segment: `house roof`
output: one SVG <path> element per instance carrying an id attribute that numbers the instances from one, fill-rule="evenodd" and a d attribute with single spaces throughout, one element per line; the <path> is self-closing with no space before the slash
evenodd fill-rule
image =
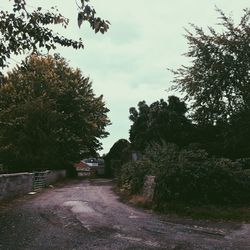
<path id="1" fill-rule="evenodd" d="M 78 169 L 82 169 L 90 167 L 85 163 L 81 161 L 82 162 L 76 163 L 75 162 L 74 167 Z"/>

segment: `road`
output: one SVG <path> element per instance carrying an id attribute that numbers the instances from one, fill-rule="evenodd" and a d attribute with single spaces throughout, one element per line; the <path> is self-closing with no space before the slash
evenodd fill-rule
<path id="1" fill-rule="evenodd" d="M 25 196 L 8 203 L 0 203 L 0 250 L 17 250 L 21 249 L 42 250 L 96 249 L 104 250 L 109 249 L 115 250 L 122 249 L 203 249 L 250 249 L 250 225 L 246 224 L 202 222 L 185 219 L 176 219 L 158 215 L 152 212 L 142 210 L 120 202 L 118 197 L 113 191 L 112 181 L 104 179 L 94 180 L 75 180 L 42 191 L 34 195 Z"/>

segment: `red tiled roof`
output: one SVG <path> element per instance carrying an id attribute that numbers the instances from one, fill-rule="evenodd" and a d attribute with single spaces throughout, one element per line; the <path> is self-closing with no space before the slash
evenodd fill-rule
<path id="1" fill-rule="evenodd" d="M 86 163 L 82 162 L 78 162 L 80 163 L 75 163 L 74 166 L 75 168 L 80 169 L 88 168 L 89 167 Z"/>

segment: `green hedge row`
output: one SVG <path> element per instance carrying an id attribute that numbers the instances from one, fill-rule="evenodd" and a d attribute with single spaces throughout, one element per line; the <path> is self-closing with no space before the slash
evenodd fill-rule
<path id="1" fill-rule="evenodd" d="M 156 187 L 153 201 L 156 208 L 163 209 L 165 204 L 171 202 L 190 204 L 212 204 L 225 205 L 250 204 L 250 172 L 249 159 L 244 159 L 233 161 L 229 159 L 217 158 L 212 158 L 203 150 L 193 146 L 183 150 L 179 150 L 177 146 L 170 144 L 160 145 L 156 144 L 150 146 L 146 151 L 142 161 L 128 163 L 122 166 L 119 178 L 119 186 L 125 191 L 130 194 L 135 194 L 140 192 L 143 186 L 145 175 L 156 175 Z"/>

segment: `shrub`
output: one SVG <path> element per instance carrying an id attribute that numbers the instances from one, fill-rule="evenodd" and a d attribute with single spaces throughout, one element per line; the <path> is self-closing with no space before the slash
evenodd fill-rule
<path id="1" fill-rule="evenodd" d="M 151 174 L 152 172 L 152 165 L 150 161 L 137 161 L 135 162 L 131 162 L 127 163 L 122 166 L 119 178 L 118 183 L 121 189 L 129 194 L 138 194 L 141 190 L 143 186 L 144 182 L 145 175 Z"/>
<path id="2" fill-rule="evenodd" d="M 152 144 L 146 149 L 142 161 L 130 162 L 122 166 L 119 178 L 119 184 L 121 188 L 129 194 L 139 194 L 144 184 L 144 179 L 145 175 L 156 175 L 156 184 L 153 202 L 156 208 L 162 210 L 168 204 L 205 205 L 241 205 L 250 203 L 250 172 L 247 159 L 242 159 L 235 162 L 229 159 L 221 158 L 211 158 L 205 150 L 201 149 L 196 145 L 192 145 L 185 149 L 179 150 L 177 146 L 173 144 L 168 144 L 162 143 L 162 145 L 156 144 Z"/>
<path id="3" fill-rule="evenodd" d="M 177 161 L 177 160 L 179 153 L 179 149 L 177 145 L 175 144 L 168 143 L 162 142 L 162 144 L 154 143 L 152 143 L 146 148 L 145 153 L 143 159 L 144 159 L 151 162 L 153 175 L 156 175 L 161 173 L 161 169 L 163 169 Z"/>
<path id="4" fill-rule="evenodd" d="M 167 202 L 172 202 L 189 204 L 221 204 L 241 204 L 250 202 L 250 171 L 235 166 L 234 162 L 228 159 L 218 159 L 208 158 L 208 156 L 204 150 L 181 150 L 179 154 L 177 161 L 167 165 L 161 171 L 157 176 L 156 181 L 156 186 L 154 200 L 156 207 L 162 209 Z"/>

